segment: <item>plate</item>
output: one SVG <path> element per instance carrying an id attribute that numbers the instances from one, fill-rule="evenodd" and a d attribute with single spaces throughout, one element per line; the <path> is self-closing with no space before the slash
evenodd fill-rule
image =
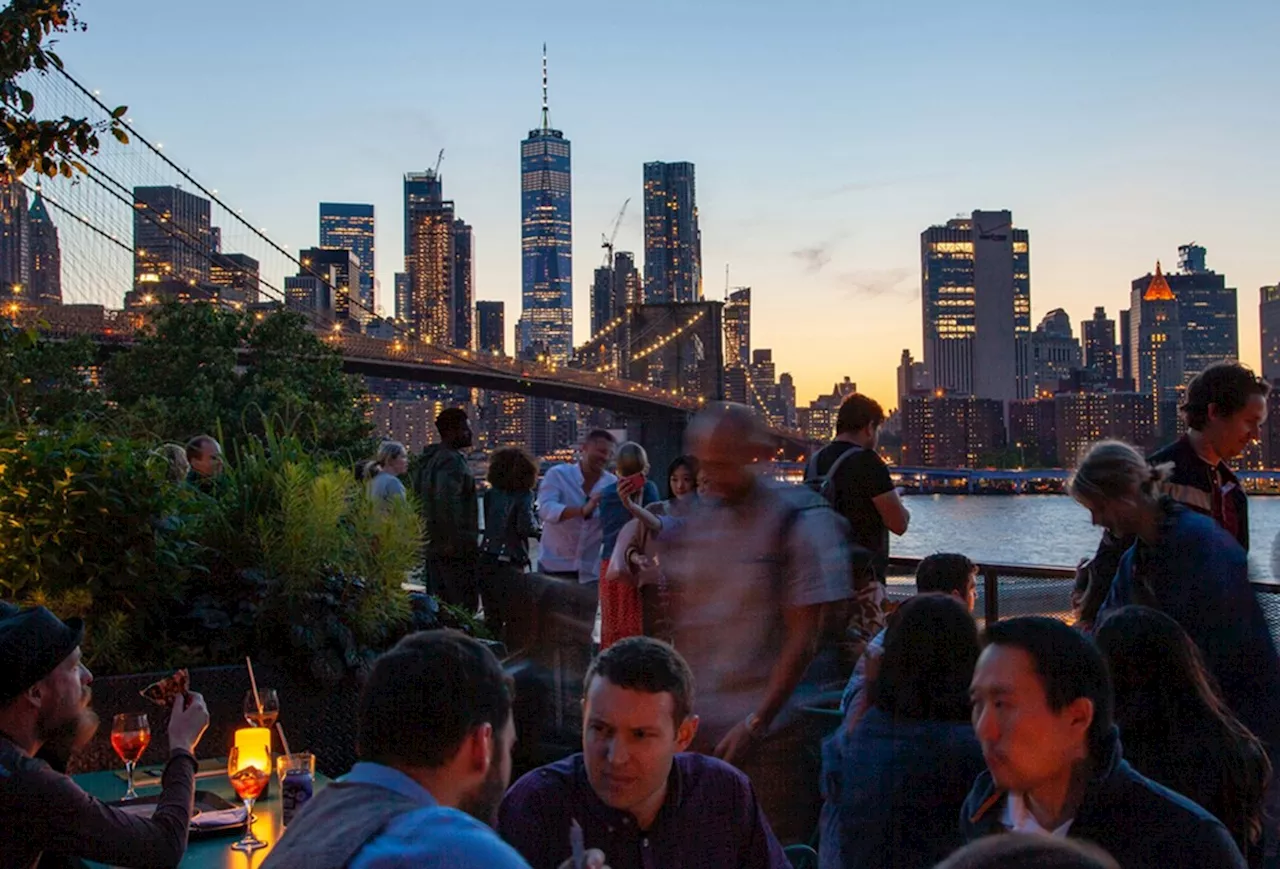
<path id="1" fill-rule="evenodd" d="M 195 793 L 193 818 L 205 812 L 218 812 L 238 807 L 215 793 L 197 789 Z M 108 804 L 132 816 L 151 817 L 160 799 L 160 795 L 150 795 L 127 801 L 115 801 Z M 194 840 L 218 837 L 242 831 L 245 826 L 244 820 L 212 827 L 191 825 L 189 829 L 189 839 Z"/>

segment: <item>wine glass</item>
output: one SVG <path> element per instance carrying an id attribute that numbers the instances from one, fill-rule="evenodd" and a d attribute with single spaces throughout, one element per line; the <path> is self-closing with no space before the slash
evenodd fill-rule
<path id="1" fill-rule="evenodd" d="M 265 763 L 260 755 L 243 753 L 242 749 L 233 746 L 228 759 L 228 775 L 232 786 L 236 793 L 244 802 L 246 811 L 246 822 L 245 835 L 230 847 L 248 854 L 268 844 L 257 838 L 252 831 L 253 811 L 254 802 L 262 793 L 269 781 L 271 768 L 270 757 L 266 758 Z"/>
<path id="2" fill-rule="evenodd" d="M 110 739 L 113 749 L 125 764 L 128 784 L 123 800 L 132 800 L 138 797 L 134 782 L 134 773 L 135 765 L 141 757 L 151 741 L 151 731 L 147 715 L 126 713 L 114 715 Z"/>
<path id="3" fill-rule="evenodd" d="M 279 701 L 276 689 L 264 689 L 259 691 L 256 700 L 253 691 L 246 692 L 243 704 L 243 711 L 245 719 L 251 726 L 269 728 L 273 727 L 279 716 Z M 259 709 L 257 699 L 261 700 L 261 711 Z"/>

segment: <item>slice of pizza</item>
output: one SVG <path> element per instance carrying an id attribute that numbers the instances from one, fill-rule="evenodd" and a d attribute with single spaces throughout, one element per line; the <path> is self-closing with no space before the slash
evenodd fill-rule
<path id="1" fill-rule="evenodd" d="M 161 706 L 171 707 L 179 694 L 189 701 L 189 675 L 187 669 L 180 669 L 171 675 L 148 686 L 140 692 L 143 697 Z"/>

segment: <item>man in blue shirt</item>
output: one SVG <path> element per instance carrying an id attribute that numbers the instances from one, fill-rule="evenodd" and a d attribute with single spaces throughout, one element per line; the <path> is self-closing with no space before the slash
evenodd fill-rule
<path id="1" fill-rule="evenodd" d="M 496 658 L 483 644 L 454 631 L 427 631 L 407 636 L 376 662 L 360 698 L 358 743 L 362 760 L 350 773 L 310 799 L 264 863 L 262 869 L 395 869 L 419 866 L 442 869 L 528 869 L 520 855 L 495 835 L 490 826 L 510 777 L 514 727 L 511 714 L 512 686 Z M 603 855 L 592 854 L 587 865 L 602 867 Z"/>
<path id="2" fill-rule="evenodd" d="M 585 680 L 583 753 L 531 772 L 518 781 L 500 805 L 498 830 L 537 869 L 554 869 L 572 852 L 573 844 L 592 845 L 608 854 L 613 869 L 656 869 L 675 866 L 783 869 L 790 866 L 760 807 L 749 779 L 734 767 L 706 755 L 684 753 L 695 736 L 699 719 L 692 714 L 693 676 L 685 660 L 671 647 L 652 638 L 634 637 L 621 640 L 600 654 L 590 667 Z"/>

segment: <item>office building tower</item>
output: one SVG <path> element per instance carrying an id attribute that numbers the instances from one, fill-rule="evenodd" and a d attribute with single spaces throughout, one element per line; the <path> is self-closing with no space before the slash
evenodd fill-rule
<path id="1" fill-rule="evenodd" d="M 463 220 L 459 219 L 454 222 L 453 242 L 454 246 L 453 281 L 454 332 L 453 346 L 458 349 L 472 350 L 475 346 L 473 314 L 474 296 L 474 235 L 472 227 Z"/>
<path id="2" fill-rule="evenodd" d="M 409 277 L 406 272 L 395 272 L 394 277 L 394 318 L 399 321 L 407 321 L 410 309 L 410 290 Z"/>
<path id="3" fill-rule="evenodd" d="M 777 410 L 782 426 L 793 429 L 796 425 L 796 390 L 792 374 L 783 372 L 779 377 L 777 389 Z"/>
<path id="4" fill-rule="evenodd" d="M 696 202 L 695 167 L 691 162 L 651 162 L 644 165 L 645 274 L 645 298 L 647 303 L 693 302 L 702 300 L 701 240 Z"/>
<path id="5" fill-rule="evenodd" d="M 560 130 L 552 129 L 549 122 L 546 57 L 544 45 L 542 123 L 521 142 L 522 331 L 519 351 L 526 352 L 532 345 L 539 345 L 550 359 L 563 362 L 569 358 L 573 351 L 572 222 L 571 162 L 570 142 Z"/>
<path id="6" fill-rule="evenodd" d="M 751 287 L 742 287 L 730 291 L 724 309 L 725 335 L 724 351 L 726 367 L 747 365 L 751 357 Z"/>
<path id="7" fill-rule="evenodd" d="M 329 267 L 324 274 L 310 273 L 284 277 L 285 308 L 307 315 L 314 315 L 321 325 L 324 321 L 336 322 L 333 287 L 338 282 L 333 268 Z"/>
<path id="8" fill-rule="evenodd" d="M 1205 248 L 1193 243 L 1179 247 L 1180 272 L 1164 276 L 1178 304 L 1181 327 L 1186 382 L 1212 364 L 1239 359 L 1237 289 L 1227 287 L 1225 277 L 1207 268 Z"/>
<path id="9" fill-rule="evenodd" d="M 61 273 L 61 254 L 58 231 L 52 220 L 41 192 L 37 187 L 29 213 L 30 245 L 29 292 L 24 294 L 33 303 L 43 305 L 56 305 L 62 303 Z"/>
<path id="10" fill-rule="evenodd" d="M 645 302 L 641 277 L 635 265 L 634 253 L 624 251 L 616 251 L 614 257 L 613 269 L 614 291 L 613 307 L 616 315 L 621 314 L 631 307 L 641 305 Z"/>
<path id="11" fill-rule="evenodd" d="M 1179 304 L 1157 261 L 1155 273 L 1133 280 L 1129 321 L 1131 354 L 1137 393 L 1153 396 L 1157 435 L 1163 437 L 1173 435 L 1181 391 L 1187 380 Z"/>
<path id="12" fill-rule="evenodd" d="M 259 301 L 260 281 L 260 266 L 259 261 L 242 253 L 218 253 L 211 256 L 210 284 L 219 290 L 219 299 L 229 302 L 252 305 Z"/>
<path id="13" fill-rule="evenodd" d="M 178 281 L 193 285 L 203 285 L 209 282 L 213 238 L 210 201 L 177 187 L 167 186 L 134 187 L 134 286 L 167 281 Z"/>
<path id="14" fill-rule="evenodd" d="M 1118 325 L 1120 348 L 1120 377 L 1132 383 L 1136 390 L 1136 381 L 1131 342 L 1131 319 L 1129 309 L 1119 311 L 1119 320 Z"/>
<path id="15" fill-rule="evenodd" d="M 600 335 L 615 315 L 614 300 L 614 275 L 612 266 L 601 266 L 594 271 L 590 302 L 590 327 L 592 337 Z"/>
<path id="16" fill-rule="evenodd" d="M 408 172 L 403 177 L 404 218 L 404 254 L 407 262 L 412 250 L 413 216 L 416 211 L 425 207 L 437 207 L 443 200 L 441 180 L 435 168 L 419 172 Z"/>
<path id="17" fill-rule="evenodd" d="M 906 398 L 915 395 L 927 394 L 933 391 L 932 382 L 923 363 L 915 360 L 908 349 L 904 349 L 900 358 L 900 364 L 897 371 L 897 407 L 901 409 Z"/>
<path id="18" fill-rule="evenodd" d="M 27 297 L 30 280 L 30 220 L 26 188 L 20 180 L 6 174 L 0 174 L 0 296 L 22 299 Z"/>
<path id="19" fill-rule="evenodd" d="M 361 270 L 358 297 L 362 314 L 356 318 L 362 320 L 373 315 L 375 308 L 374 288 L 375 284 L 375 210 L 373 204 L 340 203 L 320 202 L 319 207 L 319 243 L 321 247 L 345 249 L 353 252 L 359 260 Z"/>
<path id="20" fill-rule="evenodd" d="M 1269 383 L 1280 379 L 1280 282 L 1275 285 L 1260 287 L 1260 325 L 1262 358 L 1262 375 Z"/>
<path id="21" fill-rule="evenodd" d="M 1082 328 L 1084 363 L 1085 367 L 1092 369 L 1107 379 L 1112 379 L 1122 376 L 1117 366 L 1116 322 L 1106 316 L 1105 308 L 1100 306 L 1095 308 L 1092 319 L 1083 321 Z"/>
<path id="22" fill-rule="evenodd" d="M 1051 396 L 1058 388 L 1059 381 L 1069 378 L 1072 372 L 1082 366 L 1081 343 L 1074 337 L 1069 316 L 1063 309 L 1055 309 L 1044 316 L 1032 336 L 1032 355 L 1037 397 Z"/>
<path id="23" fill-rule="evenodd" d="M 478 339 L 478 351 L 498 356 L 505 356 L 505 307 L 502 301 L 478 301 L 476 305 L 476 312 Z"/>
<path id="24" fill-rule="evenodd" d="M 947 393 L 996 399 L 1003 402 L 1032 396 L 1034 385 L 1030 340 L 1029 233 L 1013 227 L 1010 211 L 974 211 L 970 217 L 953 219 L 944 226 L 933 226 L 921 235 L 924 363 L 936 387 Z"/>
<path id="25" fill-rule="evenodd" d="M 329 296 L 332 301 L 331 310 L 326 307 L 326 314 L 334 321 L 346 323 L 363 323 L 363 318 L 354 317 L 350 300 L 351 294 L 359 292 L 360 265 L 355 253 L 347 249 L 317 247 L 299 250 L 300 269 L 297 276 L 304 277 L 310 275 L 331 282 Z"/>

